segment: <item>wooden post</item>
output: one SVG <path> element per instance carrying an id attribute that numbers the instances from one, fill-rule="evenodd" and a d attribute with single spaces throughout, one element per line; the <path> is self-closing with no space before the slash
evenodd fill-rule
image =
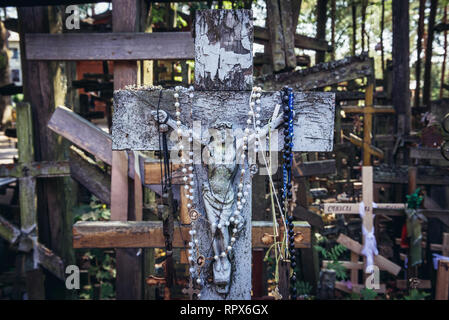
<path id="1" fill-rule="evenodd" d="M 116 295 L 117 299 L 142 299 L 142 264 L 141 257 L 137 256 L 138 249 L 116 249 L 116 256 L 117 275 L 116 288 Z M 128 160 L 126 152 L 122 151 L 112 151 L 111 184 L 111 220 L 115 220 L 126 221 L 131 216 L 141 217 L 141 212 L 132 213 L 128 212 L 128 204 L 130 200 L 128 196 Z M 138 31 L 139 21 L 139 0 L 113 0 L 113 32 L 133 32 Z M 138 70 L 137 61 L 116 61 L 114 64 L 114 90 L 121 89 L 127 85 L 138 84 Z M 134 183 L 134 200 L 141 201 L 141 189 Z M 134 208 L 139 209 L 142 207 L 137 204 Z"/>
<path id="2" fill-rule="evenodd" d="M 33 7 L 22 7 L 18 8 L 20 38 L 24 94 L 24 100 L 30 103 L 33 116 L 33 134 L 37 138 L 33 141 L 36 161 L 53 161 L 66 159 L 67 153 L 67 143 L 59 139 L 46 127 L 56 105 L 64 105 L 66 96 L 66 85 L 64 69 L 62 63 L 39 61 L 31 61 L 26 58 L 27 47 L 25 43 L 25 34 L 40 33 L 60 33 L 62 28 L 60 11 L 53 7 L 37 6 Z M 37 223 L 39 227 L 39 240 L 65 259 L 68 263 L 73 263 L 73 251 L 70 247 L 71 229 L 67 222 L 71 223 L 71 212 L 68 204 L 73 194 L 69 192 L 70 178 L 46 179 L 41 181 L 33 182 L 29 178 L 18 184 L 27 184 L 30 188 L 36 182 L 37 197 L 39 201 L 37 205 Z M 54 288 L 49 297 L 60 298 L 68 293 L 63 283 L 49 276 L 46 281 L 54 281 Z"/>
<path id="3" fill-rule="evenodd" d="M 439 260 L 438 266 L 437 277 L 436 288 L 435 299 L 438 300 L 449 300 L 449 261 L 447 260 Z"/>

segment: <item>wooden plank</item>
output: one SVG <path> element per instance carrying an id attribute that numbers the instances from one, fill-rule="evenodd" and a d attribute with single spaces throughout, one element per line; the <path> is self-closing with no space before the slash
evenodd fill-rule
<path id="1" fill-rule="evenodd" d="M 364 285 L 356 284 L 352 284 L 352 289 L 349 289 L 346 284 L 346 283 L 339 281 L 338 280 L 335 284 L 335 288 L 344 292 L 349 293 L 360 293 L 361 290 L 366 287 Z M 378 289 L 373 289 L 374 291 L 378 293 L 383 294 L 386 292 L 386 285 L 384 284 L 380 284 L 380 288 Z"/>
<path id="2" fill-rule="evenodd" d="M 443 160 L 448 161 L 442 156 L 441 151 L 439 148 L 434 148 L 420 147 L 418 148 L 410 148 L 410 157 L 413 159 L 420 159 L 439 160 Z"/>
<path id="3" fill-rule="evenodd" d="M 385 158 L 384 157 L 384 151 L 370 144 L 368 145 L 359 137 L 351 133 L 350 132 L 349 138 L 350 142 L 357 146 L 361 148 L 363 148 L 364 152 L 369 152 L 367 153 L 373 155 L 381 159 Z"/>
<path id="4" fill-rule="evenodd" d="M 20 229 L 15 226 L 9 222 L 1 216 L 0 217 L 0 237 L 12 244 L 15 244 L 16 242 L 19 238 L 21 233 Z"/>
<path id="5" fill-rule="evenodd" d="M 158 162 L 144 162 L 144 181 L 145 185 L 149 185 L 160 184 L 162 179 L 161 174 L 161 164 Z M 182 179 L 183 175 L 181 171 L 182 167 L 181 164 L 172 164 L 171 169 L 172 167 L 172 184 L 177 185 L 184 184 L 184 181 Z"/>
<path id="6" fill-rule="evenodd" d="M 359 203 L 323 203 L 323 214 L 359 214 Z M 405 209 L 405 204 L 399 203 L 376 203 L 377 207 L 375 208 L 373 212 L 382 214 L 381 210 L 394 210 L 396 211 Z"/>
<path id="7" fill-rule="evenodd" d="M 116 251 L 116 266 L 117 270 L 116 287 L 116 298 L 120 300 L 125 299 L 141 299 L 143 295 L 142 284 L 142 255 L 137 255 L 138 249 L 120 249 Z M 140 214 L 127 210 L 135 204 L 129 198 L 128 171 L 128 160 L 126 152 L 112 151 L 111 174 L 111 220 L 130 220 Z M 141 2 L 137 0 L 113 0 L 112 6 L 121 10 L 113 10 L 112 17 L 113 32 L 134 32 L 139 31 L 140 20 L 139 22 Z M 114 61 L 114 90 L 122 89 L 128 85 L 137 85 L 139 80 L 137 61 Z M 116 111 L 114 108 L 114 116 Z"/>
<path id="8" fill-rule="evenodd" d="M 364 137 L 363 138 L 363 153 L 362 151 L 363 159 L 363 166 L 371 166 L 371 158 L 373 146 L 371 146 L 372 124 L 373 117 L 372 113 L 364 113 L 363 120 L 364 121 L 363 130 Z M 374 92 L 375 80 L 374 76 L 368 77 L 368 82 L 365 89 L 365 107 L 372 107 L 374 103 Z M 372 180 L 372 169 L 371 172 L 371 176 L 370 180 Z M 383 157 L 383 151 L 382 154 L 381 160 Z M 374 65 L 372 67 L 374 70 Z M 372 188 L 372 182 L 371 185 Z"/>
<path id="9" fill-rule="evenodd" d="M 165 247 L 165 239 L 163 235 L 162 225 L 161 221 L 99 221 L 92 222 L 78 222 L 73 225 L 73 240 L 74 248 L 148 248 L 152 247 L 157 248 L 161 248 Z M 272 223 L 263 221 L 252 221 L 252 244 L 253 248 L 268 248 L 272 243 L 272 237 L 270 237 L 273 231 Z M 300 248 L 306 248 L 310 246 L 310 226 L 304 222 L 295 222 L 294 232 L 302 234 L 302 240 L 295 243 L 295 247 Z M 173 247 L 184 248 L 188 244 L 190 226 L 181 226 L 179 229 L 175 227 Z"/>
<path id="10" fill-rule="evenodd" d="M 350 57 L 340 60 L 323 63 L 318 64 L 310 68 L 275 74 L 262 76 L 255 79 L 255 84 L 260 86 L 267 90 L 280 90 L 284 86 L 289 86 L 295 89 L 302 90 L 310 90 L 333 85 L 343 82 L 360 78 L 364 78 L 372 75 L 374 71 L 372 68 L 372 59 L 365 55 Z"/>
<path id="11" fill-rule="evenodd" d="M 110 204 L 111 194 L 111 179 L 110 175 L 99 168 L 94 161 L 82 154 L 79 150 L 74 150 L 73 147 L 70 151 L 70 169 L 72 178 L 73 178 L 81 184 L 101 201 L 108 205 Z"/>
<path id="12" fill-rule="evenodd" d="M 158 150 L 159 146 L 156 120 L 152 117 L 151 112 L 157 109 L 159 98 L 159 89 L 149 88 L 142 88 L 135 90 L 120 90 L 114 92 L 114 115 L 112 132 L 113 150 Z M 295 92 L 294 108 L 296 113 L 294 123 L 295 134 L 293 151 L 331 151 L 333 147 L 333 128 L 334 118 L 335 95 L 322 92 Z M 244 108 L 229 108 L 230 105 L 238 106 L 248 104 L 250 92 L 242 91 L 233 91 L 213 92 L 195 91 L 194 97 L 190 99 L 188 90 L 179 90 L 181 104 L 188 111 L 191 107 L 196 119 L 207 119 L 210 124 L 220 121 L 226 121 L 233 124 L 233 130 L 241 129 L 246 127 L 247 113 Z M 263 108 L 261 112 L 262 126 L 266 125 L 269 118 L 273 115 L 274 107 L 280 101 L 279 92 L 262 92 L 261 105 L 273 106 L 273 109 Z M 174 105 L 173 90 L 164 90 L 161 96 L 160 104 L 169 115 L 174 115 L 175 109 Z M 181 122 L 187 125 L 191 125 L 190 121 L 186 115 L 181 114 Z M 169 150 L 173 147 L 176 141 L 169 139 L 168 144 Z"/>
<path id="13" fill-rule="evenodd" d="M 279 5 L 279 1 L 275 0 L 266 0 L 267 13 L 267 17 L 266 24 L 268 27 L 268 29 L 255 27 L 259 33 L 261 28 L 264 32 L 267 31 L 267 45 L 269 46 L 269 50 L 271 58 L 271 64 L 273 68 L 274 72 L 278 72 L 286 68 L 286 53 L 284 49 L 284 34 L 282 28 L 281 17 Z"/>
<path id="14" fill-rule="evenodd" d="M 8 6 L 17 7 L 22 7 L 27 6 L 25 7 L 38 6 L 51 6 L 60 5 L 83 4 L 90 3 L 107 2 L 111 2 L 111 0 L 39 0 L 39 3 L 34 0 L 5 0 L 3 1 L 2 2 L 2 6 L 5 7 L 10 7 Z M 165 0 L 159 0 L 162 2 Z"/>
<path id="15" fill-rule="evenodd" d="M 25 42 L 27 47 L 26 56 L 27 60 L 71 60 L 75 61 L 84 60 L 111 60 L 115 61 L 124 60 L 149 60 L 194 59 L 194 43 L 190 32 L 164 32 L 142 33 L 118 32 L 110 33 L 80 33 L 46 34 L 34 33 L 25 35 Z"/>
<path id="16" fill-rule="evenodd" d="M 66 276 L 64 263 L 62 259 L 49 249 L 43 245 L 38 242 L 36 246 L 37 254 L 37 260 L 41 266 L 49 271 L 60 280 L 65 281 Z"/>
<path id="17" fill-rule="evenodd" d="M 380 255 L 374 255 L 374 264 L 378 266 L 381 270 L 385 270 L 394 275 L 396 275 L 400 272 L 401 268 L 399 265 L 397 265 L 384 257 Z M 362 248 L 363 248 L 361 244 L 355 241 L 343 234 L 340 234 L 337 240 L 337 242 L 343 245 L 350 250 L 356 254 L 361 255 Z"/>
<path id="18" fill-rule="evenodd" d="M 252 10 L 196 10 L 195 33 L 195 89 L 200 90 L 251 90 L 253 81 L 253 62 L 252 43 L 253 35 Z"/>
<path id="19" fill-rule="evenodd" d="M 373 225 L 373 180 L 372 182 L 373 176 L 373 167 L 364 165 L 362 168 L 362 176 L 363 182 L 362 197 L 364 205 L 364 209 L 363 224 L 367 231 L 367 232 L 371 232 L 374 226 Z"/>
<path id="20" fill-rule="evenodd" d="M 442 251 L 442 255 L 445 256 L 449 257 L 449 233 L 443 233 Z"/>
<path id="21" fill-rule="evenodd" d="M 293 173 L 294 177 L 311 176 L 318 176 L 323 175 L 334 174 L 336 171 L 335 159 L 331 159 L 327 160 L 313 161 L 303 162 L 293 167 Z"/>
<path id="22" fill-rule="evenodd" d="M 323 228 L 324 224 L 322 217 L 318 214 L 312 211 L 308 210 L 299 204 L 298 203 L 294 209 L 293 214 L 295 218 L 295 220 L 306 221 L 312 226 L 320 230 Z"/>
<path id="23" fill-rule="evenodd" d="M 331 51 L 332 47 L 328 43 L 327 41 L 314 38 L 298 34 L 294 34 L 294 44 L 296 48 L 300 48 L 305 49 L 319 51 Z M 254 26 L 254 42 L 257 43 L 266 45 L 270 41 L 270 37 L 269 30 L 266 28 L 258 26 Z"/>
<path id="24" fill-rule="evenodd" d="M 370 106 L 360 107 L 344 106 L 340 109 L 342 110 L 346 113 L 360 113 L 358 114 L 365 113 L 377 114 L 380 113 L 395 113 L 395 109 L 391 106 L 380 106 L 368 107 Z"/>
<path id="25" fill-rule="evenodd" d="M 93 124 L 66 107 L 60 106 L 54 112 L 47 126 L 52 130 L 70 141 L 80 148 L 93 154 L 99 159 L 110 165 L 112 162 L 112 142 L 109 135 Z"/>
<path id="26" fill-rule="evenodd" d="M 417 289 L 431 289 L 432 287 L 431 281 L 429 280 L 425 280 L 419 279 L 418 282 L 419 280 L 418 284 Z M 401 279 L 397 279 L 396 282 L 396 287 L 399 289 L 403 290 L 407 290 L 408 289 L 408 285 L 407 280 Z"/>
<path id="27" fill-rule="evenodd" d="M 356 262 L 352 261 L 339 261 L 344 268 L 352 270 L 354 269 L 357 270 L 363 270 L 364 266 L 364 263 L 360 261 L 357 260 Z M 332 261 L 327 260 L 323 260 L 323 268 L 326 268 Z M 358 282 L 358 278 L 355 282 L 351 280 L 352 283 L 356 283 Z M 357 257 L 359 256 L 355 254 Z"/>
<path id="28" fill-rule="evenodd" d="M 14 177 L 31 176 L 43 178 L 68 176 L 70 173 L 70 167 L 68 161 L 42 161 L 40 162 L 35 162 L 24 164 L 19 163 L 15 165 L 13 164 L 0 165 L 0 177 Z"/>
<path id="29" fill-rule="evenodd" d="M 448 300 L 449 298 L 449 261 L 447 260 L 439 260 L 438 265 L 437 275 L 436 286 L 435 299 L 438 300 Z"/>

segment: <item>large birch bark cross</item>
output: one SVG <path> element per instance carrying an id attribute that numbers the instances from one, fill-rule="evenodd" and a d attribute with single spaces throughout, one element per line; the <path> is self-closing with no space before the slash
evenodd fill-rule
<path id="1" fill-rule="evenodd" d="M 211 233 L 206 214 L 206 206 L 210 204 L 204 195 L 203 186 L 209 185 L 210 173 L 200 157 L 210 138 L 208 129 L 220 123 L 230 123 L 237 140 L 239 134 L 246 126 L 253 81 L 252 77 L 253 63 L 253 35 L 252 14 L 251 10 L 197 10 L 195 29 L 195 92 L 184 89 L 179 91 L 182 125 L 191 128 L 201 123 L 201 130 L 195 130 L 194 137 L 200 149 L 194 156 L 196 186 L 193 206 L 200 214 L 200 218 L 191 226 L 196 230 L 199 241 L 199 251 L 208 257 L 213 256 L 212 243 L 217 240 Z M 159 132 L 161 119 L 155 112 L 158 108 L 163 112 L 159 113 L 170 130 L 175 127 L 174 89 L 163 90 L 158 88 L 131 88 L 114 92 L 114 111 L 112 132 L 113 150 L 159 150 Z M 335 101 L 334 94 L 321 92 L 294 92 L 294 107 L 295 111 L 293 151 L 331 151 L 333 142 L 334 108 Z M 227 285 L 223 286 L 223 282 L 218 283 L 214 279 L 218 277 L 213 271 L 214 260 L 206 260 L 200 276 L 204 285 L 201 291 L 201 299 L 251 299 L 251 201 L 247 201 L 241 212 L 244 222 L 229 259 L 231 268 Z M 281 103 L 280 92 L 261 92 L 261 126 L 267 128 L 268 121 L 273 116 L 275 105 Z M 235 169 L 245 168 L 244 183 L 252 185 L 247 161 L 243 164 L 236 164 Z M 172 132 L 173 139 L 168 140 L 168 149 L 174 149 L 177 139 L 176 133 Z M 230 188 L 236 190 L 239 179 L 229 178 Z M 283 141 L 282 132 L 276 141 Z M 234 200 L 230 210 L 234 210 L 236 205 Z M 249 189 L 248 199 L 251 200 L 251 189 Z M 281 142 L 277 149 L 283 148 Z"/>

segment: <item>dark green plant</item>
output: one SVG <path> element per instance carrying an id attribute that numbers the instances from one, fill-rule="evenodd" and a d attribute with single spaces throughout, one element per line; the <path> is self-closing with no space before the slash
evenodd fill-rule
<path id="1" fill-rule="evenodd" d="M 100 249 L 93 249 L 89 250 L 79 250 L 82 269 L 87 269 L 87 283 L 82 283 L 80 299 L 109 299 L 115 297 L 115 293 L 114 284 L 116 276 L 115 259 L 113 252 Z M 104 221 L 110 219 L 110 210 L 106 205 L 101 203 L 97 198 L 92 197 L 89 204 L 84 204 L 74 208 L 74 222 L 81 221 Z"/>
<path id="2" fill-rule="evenodd" d="M 341 244 L 337 244 L 330 249 L 329 250 L 322 246 L 318 244 L 313 247 L 322 255 L 325 260 L 329 260 L 329 263 L 327 265 L 327 269 L 335 270 L 336 274 L 336 278 L 339 280 L 346 280 L 347 278 L 346 270 L 339 260 L 340 256 L 348 249 Z M 322 241 L 327 241 L 324 237 Z"/>
<path id="3" fill-rule="evenodd" d="M 426 292 L 422 291 L 420 291 L 417 289 L 411 289 L 408 296 L 404 296 L 404 299 L 407 300 L 425 300 L 426 297 L 430 296 L 430 294 Z"/>
<path id="4" fill-rule="evenodd" d="M 312 287 L 310 283 L 305 281 L 299 281 L 296 283 L 296 287 L 298 296 L 310 296 L 313 288 Z"/>

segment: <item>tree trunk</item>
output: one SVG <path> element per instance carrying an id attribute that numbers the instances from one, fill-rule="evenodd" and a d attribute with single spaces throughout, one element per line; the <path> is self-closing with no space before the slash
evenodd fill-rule
<path id="1" fill-rule="evenodd" d="M 380 31 L 381 31 L 380 37 L 381 53 L 381 63 L 382 73 L 382 77 L 385 81 L 385 57 L 384 46 L 383 37 L 385 22 L 385 0 L 382 0 L 381 19 Z"/>
<path id="2" fill-rule="evenodd" d="M 367 4 L 367 0 L 362 0 L 361 13 L 362 18 L 361 29 L 361 42 L 362 52 L 366 51 L 365 50 L 365 38 L 366 32 L 365 28 L 366 22 L 366 14 Z"/>
<path id="3" fill-rule="evenodd" d="M 432 58 L 432 54 L 434 34 L 434 28 L 437 8 L 438 4 L 438 0 L 431 0 L 430 15 L 429 13 L 428 24 L 426 51 L 426 55 L 424 77 L 423 100 L 424 105 L 430 108 L 431 96 L 431 82 L 432 78 L 431 76 Z"/>
<path id="4" fill-rule="evenodd" d="M 416 86 L 415 93 L 414 106 L 417 107 L 420 105 L 420 101 L 421 75 L 421 56 L 423 39 L 424 29 L 424 22 L 425 8 L 426 0 L 420 0 L 419 11 L 418 31 L 417 38 L 417 59 L 415 67 L 415 72 Z"/>
<path id="5" fill-rule="evenodd" d="M 4 25 L 2 21 L 0 21 L 0 87 L 9 84 L 10 82 L 9 60 L 8 53 L 7 44 L 8 32 Z M 0 96 L 0 126 L 2 120 L 4 111 L 6 107 L 10 102 L 10 96 Z"/>
<path id="6" fill-rule="evenodd" d="M 326 36 L 326 32 L 327 10 L 327 0 L 318 0 L 317 5 L 317 31 L 316 38 L 319 39 L 325 40 Z M 325 52 L 323 51 L 317 51 L 316 54 L 316 63 L 320 63 L 325 61 Z"/>
<path id="7" fill-rule="evenodd" d="M 399 135 L 408 135 L 410 132 L 411 120 L 409 80 L 410 76 L 409 61 L 409 2 L 401 0 L 393 0 L 393 78 L 393 85 L 392 92 L 394 92 L 392 99 L 397 115 L 397 131 Z"/>
<path id="8" fill-rule="evenodd" d="M 357 7 L 354 0 L 353 0 L 351 5 L 352 11 L 352 55 L 355 56 L 356 54 L 356 41 L 357 23 Z"/>
<path id="9" fill-rule="evenodd" d="M 335 43 L 336 23 L 336 0 L 331 0 L 331 44 L 332 48 L 331 57 L 331 61 L 333 61 L 336 59 L 335 52 L 336 52 Z"/>
<path id="10" fill-rule="evenodd" d="M 439 98 L 442 99 L 443 97 L 443 88 L 445 77 L 446 60 L 447 56 L 447 30 L 445 30 L 444 33 L 444 51 L 442 68 L 441 72 L 440 89 Z M 444 9 L 444 12 L 443 23 L 447 24 L 447 4 Z"/>
<path id="11" fill-rule="evenodd" d="M 26 59 L 26 49 L 24 41 L 24 33 L 61 33 L 63 25 L 62 21 L 63 11 L 62 6 L 42 7 L 20 7 L 18 9 L 24 93 L 25 101 L 29 102 L 33 111 L 35 157 L 37 161 L 50 161 L 67 160 L 69 143 L 65 140 L 61 139 L 48 128 L 47 124 L 56 106 L 67 104 L 67 80 L 65 62 L 58 62 L 30 61 Z M 38 228 L 40 241 L 64 259 L 65 264 L 71 264 L 75 262 L 71 241 L 72 237 L 71 233 L 72 221 L 71 211 L 74 203 L 73 181 L 69 178 L 54 178 L 50 179 L 38 179 L 37 187 L 38 203 Z M 46 282 L 53 289 L 47 292 L 50 298 L 71 297 L 71 293 L 66 290 L 64 283 L 47 276 Z"/>

